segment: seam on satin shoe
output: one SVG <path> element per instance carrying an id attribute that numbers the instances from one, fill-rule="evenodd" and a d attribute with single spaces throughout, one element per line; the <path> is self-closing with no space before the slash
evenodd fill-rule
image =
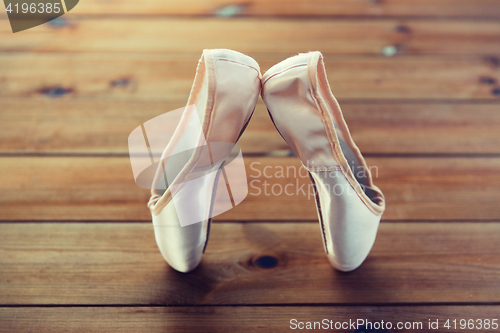
<path id="1" fill-rule="evenodd" d="M 211 142 L 210 141 L 210 133 L 212 129 L 213 118 L 214 116 L 214 111 L 216 107 L 217 93 L 217 74 L 215 60 L 215 59 L 212 53 L 211 56 L 211 60 L 212 60 L 209 67 L 212 73 L 213 83 L 213 93 L 209 110 L 207 118 L 208 118 L 208 120 L 206 124 L 206 133 L 204 133 L 207 143 Z"/>
<path id="2" fill-rule="evenodd" d="M 328 171 L 342 171 L 342 168 L 339 166 L 312 166 L 308 167 L 302 163 L 305 169 L 311 172 Z"/>
<path id="3" fill-rule="evenodd" d="M 312 184 L 314 188 L 315 199 L 317 207 L 321 230 L 322 232 L 324 247 L 326 254 L 330 253 L 329 252 L 328 249 L 328 245 L 326 235 L 324 228 L 324 223 L 323 219 L 321 206 L 318 192 L 316 183 L 315 183 L 314 179 L 310 173 L 308 173 Z"/>
<path id="4" fill-rule="evenodd" d="M 202 253 L 205 253 L 206 248 L 208 243 L 210 231 L 211 226 L 212 222 L 212 218 L 211 216 L 208 220 L 207 230 L 206 234 L 206 238 L 204 246 Z"/>
<path id="5" fill-rule="evenodd" d="M 205 171 L 209 170 L 213 168 L 218 164 L 224 162 L 227 158 L 224 157 L 212 162 L 212 164 L 204 167 L 200 167 L 192 169 L 191 172 L 196 172 Z"/>
<path id="6" fill-rule="evenodd" d="M 273 74 L 265 79 L 263 83 L 262 81 L 262 85 L 263 85 L 270 79 L 291 69 L 299 67 L 307 66 L 307 62 L 306 64 L 300 64 L 292 66 L 278 72 Z"/>
<path id="7" fill-rule="evenodd" d="M 221 61 L 225 61 L 235 63 L 244 66 L 248 67 L 255 70 L 259 74 L 259 78 L 261 78 L 262 74 L 261 76 L 260 70 L 250 65 L 246 64 L 236 61 L 228 59 L 222 58 L 217 58 L 216 61 L 220 60 Z"/>

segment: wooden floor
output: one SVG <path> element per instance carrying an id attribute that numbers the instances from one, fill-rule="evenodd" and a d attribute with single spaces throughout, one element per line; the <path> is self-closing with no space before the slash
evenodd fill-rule
<path id="1" fill-rule="evenodd" d="M 317 322 L 325 318 L 339 322 L 362 319 L 378 322 L 423 322 L 423 328 L 408 331 L 428 331 L 428 321 L 440 320 L 440 331 L 463 332 L 460 328 L 442 329 L 446 319 L 500 319 L 500 2 L 496 0 L 330 0 L 169 1 L 114 1 L 86 0 L 57 21 L 13 35 L 5 15 L 0 16 L 0 332 L 289 332 L 291 319 Z M 202 265 L 190 274 L 180 274 L 168 267 L 157 248 L 147 204 L 150 192 L 135 186 L 128 157 L 127 137 L 135 127 L 159 114 L 185 106 L 198 60 L 203 48 L 233 48 L 257 59 L 263 73 L 274 64 L 300 51 L 319 50 L 324 54 L 330 84 L 341 105 L 355 141 L 377 172 L 376 183 L 387 197 L 387 206 L 372 253 L 358 270 L 350 273 L 338 273 L 327 264 L 313 200 L 305 194 L 286 196 L 257 195 L 253 190 L 243 203 L 215 219 Z M 249 178 L 262 181 L 256 169 L 300 164 L 273 127 L 261 100 L 239 144 L 244 153 Z M 271 184 L 309 184 L 308 178 L 290 176 L 272 179 Z M 353 332 L 351 327 L 335 331 Z"/>

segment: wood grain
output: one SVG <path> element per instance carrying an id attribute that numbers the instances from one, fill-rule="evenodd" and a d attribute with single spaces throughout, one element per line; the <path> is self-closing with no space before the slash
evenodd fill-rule
<path id="1" fill-rule="evenodd" d="M 133 101 L 93 99 L 43 99 L 31 98 L 25 99 L 8 98 L 0 100 L 0 108 L 6 112 L 0 112 L 0 153 L 17 153 L 98 154 L 128 154 L 128 137 L 132 130 L 141 124 L 157 116 L 184 106 L 186 102 L 178 101 Z M 278 134 L 268 115 L 263 102 L 260 102 L 247 129 L 238 143 L 244 153 L 270 153 L 276 150 L 289 150 L 288 146 Z"/>
<path id="2" fill-rule="evenodd" d="M 496 0 L 321 0 L 177 1 L 85 0 L 59 20 L 13 35 L 4 11 L 0 19 L 0 332 L 198 332 L 289 332 L 291 318 L 305 321 L 367 319 L 374 321 L 422 321 L 426 332 L 428 320 L 463 319 L 498 318 L 500 299 L 498 284 L 500 269 L 500 206 L 500 120 L 498 112 L 500 93 L 500 3 Z M 126 144 L 129 131 L 154 116 L 184 106 L 202 48 L 231 48 L 255 57 L 264 71 L 292 54 L 314 50 L 323 51 L 331 87 L 339 100 L 356 142 L 365 154 L 388 203 L 372 253 L 358 270 L 346 274 L 333 270 L 326 260 L 313 197 L 307 195 L 309 180 L 305 175 L 277 177 L 280 167 L 300 167 L 298 159 L 289 156 L 288 147 L 276 132 L 261 100 L 253 119 L 240 142 L 245 158 L 251 194 L 236 208 L 216 217 L 202 264 L 192 274 L 180 274 L 167 265 L 158 251 L 148 208 L 149 191 L 134 185 Z M 265 269 L 258 262 L 263 255 L 275 258 L 278 266 Z M 295 196 L 271 192 L 291 183 Z M 256 175 L 266 169 L 272 176 Z M 270 195 L 255 195 L 266 188 Z"/>
<path id="3" fill-rule="evenodd" d="M 0 157 L 0 206 L 0 220 L 75 220 L 150 221 L 151 217 L 146 205 L 150 195 L 148 190 L 139 188 L 134 182 L 129 157 L 77 157 Z M 385 220 L 490 220 L 500 217 L 499 197 L 500 189 L 500 158 L 494 158 L 400 158 L 367 158 L 376 183 L 386 195 L 387 209 L 383 216 Z M 301 220 L 318 221 L 312 189 L 307 175 L 297 158 L 245 157 L 245 163 L 250 192 L 243 203 L 214 219 L 218 221 L 246 220 L 253 221 L 280 220 Z"/>
<path id="4" fill-rule="evenodd" d="M 465 303 L 499 303 L 498 279 L 500 268 L 499 223 L 382 223 L 373 250 L 360 268 L 350 273 L 339 273 L 329 266 L 322 244 L 319 225 L 308 223 L 220 223 L 213 226 L 202 264 L 190 274 L 178 273 L 169 267 L 157 249 L 152 224 L 80 223 L 1 223 L 0 228 L 0 287 L 0 303 L 4 305 L 54 304 L 172 305 L 223 304 L 245 305 L 258 304 L 354 304 Z M 264 255 L 276 257 L 278 266 L 272 268 L 260 268 L 255 260 Z"/>
<path id="5" fill-rule="evenodd" d="M 21 34 L 13 34 L 7 21 L 0 21 L 0 51 L 33 52 L 129 52 L 152 53 L 167 52 L 198 53 L 205 48 L 229 48 L 245 53 L 279 53 L 292 54 L 314 50 L 320 50 L 326 54 L 362 54 L 381 55 L 385 46 L 396 46 L 399 54 L 446 54 L 450 55 L 465 54 L 498 54 L 500 50 L 500 23 L 496 21 L 469 20 L 466 25 L 462 20 L 443 20 L 379 19 L 375 20 L 357 19 L 334 20 L 294 19 L 277 20 L 273 19 L 249 18 L 230 20 L 211 18 L 174 18 L 152 17 L 142 18 L 130 17 L 108 18 L 78 18 L 68 15 L 63 19 L 64 26 L 47 24 L 25 31 Z"/>
<path id="6" fill-rule="evenodd" d="M 0 98 L 14 97 L 59 98 L 83 98 L 122 100 L 174 101 L 181 106 L 185 104 L 194 79 L 196 67 L 200 54 L 181 55 L 177 54 L 102 54 L 2 53 L 0 57 Z M 326 56 L 325 61 L 329 82 L 336 97 L 341 100 L 371 101 L 392 99 L 418 101 L 440 101 L 444 100 L 457 101 L 500 100 L 497 89 L 500 78 L 499 58 L 491 57 L 460 57 L 410 56 L 390 58 L 366 56 Z M 255 56 L 261 67 L 262 73 L 291 54 L 286 55 L 259 55 Z"/>
<path id="7" fill-rule="evenodd" d="M 26 98 L 28 99 L 7 98 L 0 100 L 0 153 L 115 154 L 128 154 L 127 139 L 131 131 L 142 123 L 164 113 L 184 106 L 183 102 L 105 100 L 56 98 L 50 99 Z M 356 143 L 364 154 L 500 154 L 500 122 L 499 103 L 427 103 L 383 102 L 371 103 L 351 101 L 341 102 L 344 116 Z M 277 132 L 269 117 L 267 110 L 263 102 L 259 101 L 251 121 L 238 143 L 244 153 L 251 154 L 266 154 L 289 150 L 288 146 Z"/>
<path id="8" fill-rule="evenodd" d="M 439 319 L 439 327 L 447 332 L 461 333 L 460 325 L 455 329 L 444 329 L 445 322 L 451 318 L 459 318 L 458 325 L 461 319 L 497 318 L 500 306 L 406 306 L 402 307 L 390 306 L 266 306 L 253 307 L 249 306 L 229 307 L 212 306 L 214 307 L 127 307 L 55 308 L 0 308 L 1 332 L 31 332 L 33 326 L 41 333 L 50 333 L 59 331 L 98 332 L 121 332 L 125 333 L 148 332 L 154 333 L 175 332 L 184 332 L 189 333 L 198 331 L 221 332 L 290 332 L 292 319 L 302 322 L 321 322 L 325 319 L 333 322 L 333 329 L 337 323 L 361 320 L 372 323 L 384 321 L 387 328 L 388 322 L 395 327 L 400 323 L 408 322 L 412 329 L 404 330 L 397 330 L 397 332 L 424 332 L 428 330 L 429 319 L 434 322 Z M 353 332 L 352 326 L 348 329 L 335 329 L 335 332 Z M 421 322 L 423 330 L 416 329 Z M 344 328 L 348 327 L 345 323 Z"/>
<path id="9" fill-rule="evenodd" d="M 118 2 L 108 1 L 88 0 L 79 4 L 70 14 L 75 15 L 91 14 L 96 15 L 190 15 L 211 16 L 270 16 L 274 17 L 289 16 L 293 17 L 310 16 L 350 16 L 373 17 L 395 16 L 402 17 L 441 17 L 496 18 L 500 17 L 499 3 L 494 0 L 442 0 L 438 1 L 426 0 L 387 0 L 383 1 L 345 0 L 330 1 L 326 0 L 315 0 L 309 1 L 305 4 L 299 0 L 280 1 L 258 0 L 242 1 L 212 0 L 208 1 L 198 0 L 186 0 L 182 2 L 153 0 L 143 3 L 126 0 Z"/>

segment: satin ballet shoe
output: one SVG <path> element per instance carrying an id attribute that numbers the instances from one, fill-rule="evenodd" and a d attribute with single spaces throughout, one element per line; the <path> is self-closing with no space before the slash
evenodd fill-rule
<path id="1" fill-rule="evenodd" d="M 385 201 L 381 190 L 373 184 L 371 171 L 352 139 L 338 103 L 331 91 L 327 78 L 322 54 L 318 51 L 296 55 L 276 64 L 263 75 L 261 94 L 276 128 L 307 169 L 314 189 L 319 220 L 321 228 L 324 248 L 331 265 L 341 271 L 351 271 L 360 266 L 368 255 L 374 243 L 382 213 L 385 209 Z"/>
<path id="2" fill-rule="evenodd" d="M 188 272 L 196 268 L 200 263 L 208 241 L 210 227 L 218 185 L 222 178 L 221 174 L 232 149 L 246 127 L 255 108 L 261 88 L 261 79 L 260 68 L 255 60 L 243 54 L 230 50 L 204 50 L 197 67 L 194 81 L 186 107 L 171 139 L 163 152 L 154 177 L 150 200 L 148 204 L 152 215 L 156 242 L 163 257 L 171 267 L 180 272 Z"/>

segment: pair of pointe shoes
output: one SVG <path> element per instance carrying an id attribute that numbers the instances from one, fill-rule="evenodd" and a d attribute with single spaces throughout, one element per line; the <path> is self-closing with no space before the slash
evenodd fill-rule
<path id="1" fill-rule="evenodd" d="M 178 148 L 185 141 L 201 139 L 207 147 L 214 143 L 235 144 L 243 132 L 250 119 L 260 94 L 265 102 L 275 127 L 298 157 L 308 172 L 315 191 L 316 203 L 325 252 L 331 265 L 340 271 L 351 271 L 360 266 L 372 248 L 385 203 L 383 194 L 373 183 L 369 168 L 351 137 L 340 108 L 330 89 L 325 70 L 322 54 L 317 52 L 299 54 L 274 65 L 262 77 L 258 63 L 250 57 L 231 50 L 204 50 L 199 61 L 194 82 L 187 105 L 193 105 L 201 123 L 199 133 L 180 132 L 182 127 L 188 128 L 189 116 L 182 117 L 172 140 Z M 159 165 L 155 180 L 157 184 L 164 173 L 170 173 L 172 181 L 162 191 L 153 186 L 151 199 L 148 205 L 152 214 L 156 241 L 163 256 L 170 266 L 180 272 L 188 272 L 197 267 L 207 244 L 211 220 L 211 211 L 221 169 L 227 157 L 227 152 L 216 152 L 221 158 L 210 156 L 210 163 L 200 162 L 200 156 L 207 152 L 191 153 L 183 163 L 172 162 L 166 166 Z M 186 186 L 179 186 L 188 179 L 196 179 L 196 170 L 208 170 L 214 170 L 213 176 L 204 178 L 198 185 L 195 193 Z M 205 212 L 194 218 L 201 222 L 183 226 L 181 219 L 198 212 Z M 166 149 L 172 151 L 174 143 L 169 143 Z M 186 203 L 177 206 L 174 201 Z"/>

